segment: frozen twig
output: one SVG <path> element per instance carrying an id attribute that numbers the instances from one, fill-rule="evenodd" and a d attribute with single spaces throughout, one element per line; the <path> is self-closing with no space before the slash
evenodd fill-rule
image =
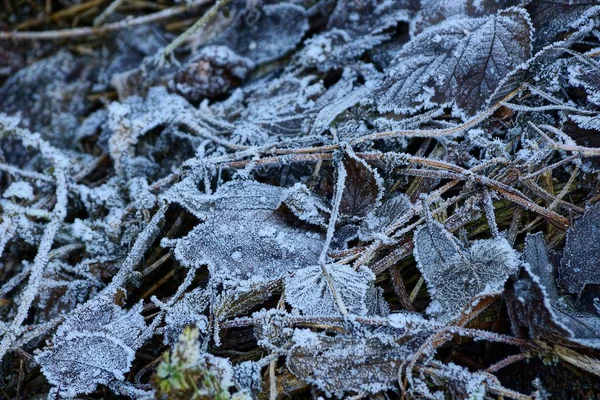
<path id="1" fill-rule="evenodd" d="M 37 32 L 31 31 L 0 31 L 0 40 L 5 39 L 21 41 L 26 40 L 50 40 L 73 39 L 84 37 L 101 35 L 120 30 L 142 25 L 157 23 L 172 18 L 176 17 L 193 10 L 209 2 L 211 0 L 198 0 L 187 5 L 174 7 L 151 14 L 135 18 L 130 18 L 96 27 L 88 27 L 74 28 L 51 31 L 41 31 Z"/>
<path id="2" fill-rule="evenodd" d="M 68 161 L 59 151 L 41 139 L 40 135 L 21 128 L 10 128 L 0 125 L 0 135 L 11 135 L 20 139 L 25 146 L 31 146 L 37 148 L 43 156 L 51 161 L 54 167 L 54 175 L 56 182 L 56 201 L 50 219 L 44 230 L 37 252 L 30 269 L 28 284 L 21 297 L 17 312 L 8 329 L 4 332 L 4 336 L 0 345 L 0 361 L 11 348 L 20 331 L 21 326 L 27 317 L 30 308 L 37 295 L 43 279 L 50 252 L 56 235 L 67 213 L 67 175 Z"/>

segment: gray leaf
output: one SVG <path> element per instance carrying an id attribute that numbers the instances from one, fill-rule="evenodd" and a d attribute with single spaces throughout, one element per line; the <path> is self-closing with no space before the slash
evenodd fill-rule
<path id="1" fill-rule="evenodd" d="M 567 238 L 563 256 L 559 268 L 560 286 L 570 293 L 581 293 L 587 284 L 600 284 L 600 205 L 596 204 L 588 209 L 581 218 L 576 221 L 574 225 L 567 233 Z"/>
<path id="2" fill-rule="evenodd" d="M 526 12 L 521 9 L 509 9 L 494 16 L 476 19 L 470 18 L 452 19 L 424 31 L 405 46 L 396 57 L 383 80 L 374 93 L 378 108 L 382 112 L 393 111 L 399 113 L 409 112 L 421 107 L 429 108 L 437 104 L 454 104 L 471 116 L 475 114 L 483 103 L 494 91 L 501 80 L 518 65 L 528 59 L 531 53 L 530 34 L 532 29 Z"/>
<path id="3" fill-rule="evenodd" d="M 286 279 L 286 288 L 285 292 L 286 300 L 291 306 L 299 310 L 306 315 L 339 315 L 340 312 L 323 273 L 321 266 L 315 265 L 295 271 L 294 275 Z M 367 314 L 372 305 L 367 304 L 369 290 L 375 291 L 373 284 L 375 278 L 374 274 L 367 268 L 363 267 L 356 271 L 350 266 L 338 264 L 331 264 L 326 266 L 331 277 L 335 288 L 350 313 L 361 315 Z"/>

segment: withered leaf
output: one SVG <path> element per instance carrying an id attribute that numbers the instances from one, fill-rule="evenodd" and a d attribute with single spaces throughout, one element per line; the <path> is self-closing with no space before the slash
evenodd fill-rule
<path id="1" fill-rule="evenodd" d="M 529 0 L 526 7 L 530 14 L 535 30 L 535 35 L 537 47 L 542 47 L 550 43 L 554 40 L 559 39 L 561 34 L 564 34 L 571 29 L 571 24 L 580 18 L 593 7 L 598 6 L 598 2 L 594 0 Z"/>
<path id="2" fill-rule="evenodd" d="M 383 189 L 382 180 L 377 171 L 356 155 L 352 149 L 347 148 L 342 157 L 342 163 L 347 175 L 340 205 L 340 213 L 344 215 L 361 218 L 364 217 L 378 206 L 383 194 Z"/>
<path id="3" fill-rule="evenodd" d="M 419 346 L 409 343 L 401 346 L 396 343 L 394 336 L 357 331 L 351 336 L 341 336 L 331 337 L 321 333 L 317 333 L 306 330 L 296 330 L 293 340 L 296 344 L 291 348 L 287 361 L 287 365 L 291 372 L 299 378 L 316 386 L 327 393 L 342 397 L 344 392 L 375 393 L 391 388 L 398 376 L 398 368 L 412 353 Z"/>
<path id="4" fill-rule="evenodd" d="M 471 17 L 482 17 L 494 14 L 503 9 L 513 6 L 518 5 L 520 1 L 514 0 L 427 0 L 422 2 L 422 7 L 412 22 L 411 31 L 412 35 L 417 35 L 430 26 L 438 24 L 449 18 L 454 17 L 466 16 Z"/>
<path id="5" fill-rule="evenodd" d="M 587 284 L 600 284 L 600 204 L 596 204 L 588 209 L 581 218 L 576 221 L 574 225 L 567 233 L 567 238 L 563 256 L 559 268 L 560 286 L 570 293 L 581 293 Z"/>

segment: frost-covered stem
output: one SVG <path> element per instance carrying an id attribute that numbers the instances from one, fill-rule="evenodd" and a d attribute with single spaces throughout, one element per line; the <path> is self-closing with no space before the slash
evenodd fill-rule
<path id="1" fill-rule="evenodd" d="M 528 358 L 527 354 L 523 353 L 519 353 L 519 354 L 509 356 L 494 364 L 487 368 L 486 371 L 491 373 L 499 370 L 514 363 Z"/>
<path id="2" fill-rule="evenodd" d="M 579 167 L 575 167 L 569 179 L 565 185 L 560 192 L 549 206 L 548 208 L 553 211 L 559 203 L 563 202 L 562 200 L 567 194 L 571 189 L 572 186 L 576 179 L 579 174 Z M 581 210 L 582 214 L 585 210 Z"/>
<path id="3" fill-rule="evenodd" d="M 134 269 L 141 261 L 147 248 L 154 241 L 160 230 L 159 225 L 163 220 L 168 206 L 166 203 L 161 205 L 159 209 L 154 215 L 150 221 L 138 236 L 131 250 L 118 272 L 104 291 L 112 291 L 122 286 L 130 276 Z"/>
<path id="4" fill-rule="evenodd" d="M 29 265 L 25 265 L 21 271 L 13 276 L 5 282 L 0 288 L 0 297 L 4 297 L 11 291 L 21 284 L 22 281 L 29 275 L 30 269 Z"/>
<path id="5" fill-rule="evenodd" d="M 45 228 L 38 249 L 37 253 L 31 266 L 28 284 L 22 294 L 16 315 L 0 344 L 0 360 L 2 360 L 7 351 L 9 351 L 17 335 L 22 324 L 27 317 L 30 308 L 35 298 L 38 294 L 38 290 L 42 282 L 45 268 L 49 260 L 49 254 L 56 235 L 67 213 L 67 198 L 68 192 L 66 170 L 68 163 L 59 151 L 41 139 L 40 135 L 20 128 L 15 128 L 9 133 L 19 137 L 25 146 L 37 147 L 43 156 L 51 160 L 54 167 L 54 175 L 56 182 L 56 202 L 49 222 Z"/>
<path id="6" fill-rule="evenodd" d="M 269 364 L 269 378 L 270 382 L 269 393 L 269 399 L 272 400 L 276 400 L 277 398 L 277 389 L 276 380 L 275 369 L 277 361 L 276 360 L 272 360 Z"/>
<path id="7" fill-rule="evenodd" d="M 327 316 L 306 316 L 290 315 L 286 318 L 294 325 L 319 324 L 326 324 L 341 323 L 345 322 L 345 317 Z M 224 329 L 248 327 L 253 326 L 258 320 L 252 317 L 240 317 L 232 320 L 219 322 L 220 328 Z M 352 320 L 364 325 L 375 326 L 389 326 L 389 321 L 387 318 L 379 317 L 368 317 L 354 316 Z"/>
<path id="8" fill-rule="evenodd" d="M 326 262 L 327 253 L 335 231 L 335 226 L 338 218 L 340 206 L 345 185 L 345 182 L 347 175 L 345 168 L 341 162 L 339 162 L 337 168 L 337 180 L 334 194 L 333 205 L 329 221 L 325 242 L 319 258 L 319 263 L 328 286 L 337 305 L 341 312 L 344 316 L 348 315 L 348 311 L 341 297 L 336 289 L 332 278 L 327 269 Z"/>
<path id="9" fill-rule="evenodd" d="M 537 213 L 543 216 L 558 227 L 562 229 L 567 229 L 570 225 L 570 221 L 566 218 L 552 211 L 538 205 L 521 192 L 505 184 L 491 178 L 474 174 L 463 174 L 450 172 L 430 170 L 402 170 L 401 173 L 418 176 L 439 177 L 447 179 L 469 180 L 487 186 L 501 194 L 505 198 L 529 210 Z"/>
<path id="10" fill-rule="evenodd" d="M 578 155 L 572 155 L 561 160 L 553 164 L 545 166 L 539 170 L 529 174 L 519 177 L 520 181 L 530 180 L 545 172 L 553 170 L 563 165 L 571 162 L 580 158 Z"/>
<path id="11" fill-rule="evenodd" d="M 529 125 L 533 127 L 549 144 L 553 149 L 557 150 L 561 150 L 571 152 L 578 152 L 583 157 L 593 157 L 600 156 L 600 148 L 594 148 L 575 145 L 562 144 L 557 142 L 552 139 L 536 126 L 533 123 L 529 122 Z M 546 125 L 542 125 L 540 126 L 556 133 L 562 133 L 561 131 L 553 127 Z"/>
<path id="12" fill-rule="evenodd" d="M 552 111 L 554 110 L 572 112 L 587 115 L 595 115 L 597 112 L 586 110 L 579 109 L 575 107 L 572 107 L 564 105 L 552 105 L 544 106 L 532 107 L 521 105 L 505 102 L 501 102 L 501 106 L 502 105 L 510 109 L 515 111 L 526 112 L 533 112 Z"/>
<path id="13" fill-rule="evenodd" d="M 0 40 L 4 39 L 19 40 L 50 40 L 71 39 L 89 36 L 96 36 L 141 25 L 156 23 L 166 19 L 178 16 L 193 9 L 205 4 L 209 0 L 200 0 L 184 6 L 174 7 L 151 14 L 135 18 L 129 18 L 113 23 L 108 24 L 98 27 L 88 27 L 74 28 L 51 31 L 41 31 L 37 32 L 31 31 L 0 31 Z"/>
<path id="14" fill-rule="evenodd" d="M 523 185 L 533 191 L 537 195 L 546 200 L 553 203 L 556 202 L 557 206 L 559 204 L 566 208 L 577 212 L 583 214 L 585 209 L 563 200 L 557 196 L 553 196 L 538 185 L 532 181 L 523 181 Z M 572 185 L 571 181 L 568 186 Z M 548 209 L 552 209 L 552 207 L 548 207 Z"/>
<path id="15" fill-rule="evenodd" d="M 16 230 L 16 224 L 14 224 L 11 218 L 4 216 L 4 220 L 0 225 L 0 258 L 2 255 L 5 247 L 8 242 L 14 234 Z"/>
<path id="16" fill-rule="evenodd" d="M 31 179 L 44 181 L 45 182 L 54 182 L 54 180 L 49 176 L 38 172 L 26 171 L 14 166 L 2 163 L 0 163 L 0 171 L 4 171 L 12 175 L 16 176 L 20 176 Z"/>
<path id="17" fill-rule="evenodd" d="M 533 400 L 533 397 L 529 396 L 523 394 L 510 389 L 504 387 L 495 381 L 491 381 L 487 380 L 486 385 L 488 390 L 493 393 L 500 396 L 510 398 L 517 400 Z"/>
<path id="18" fill-rule="evenodd" d="M 154 333 L 159 324 L 162 322 L 163 318 L 166 313 L 179 299 L 189 287 L 193 282 L 197 269 L 191 268 L 188 272 L 182 284 L 178 288 L 176 292 L 169 300 L 166 304 L 162 304 L 160 312 L 155 317 L 152 322 L 145 330 L 136 341 L 138 346 L 141 347 L 145 341 L 151 337 Z"/>
<path id="19" fill-rule="evenodd" d="M 168 45 L 165 48 L 163 54 L 166 57 L 170 56 L 174 50 L 184 43 L 190 36 L 199 30 L 211 20 L 221 8 L 228 4 L 232 0 L 216 0 L 215 4 L 195 23 L 184 32 L 180 35 Z"/>
<path id="20" fill-rule="evenodd" d="M 489 191 L 484 186 L 483 191 L 484 210 L 488 224 L 489 228 L 493 238 L 499 238 L 499 230 L 496 221 L 492 199 Z"/>
<path id="21" fill-rule="evenodd" d="M 98 26 L 102 24 L 124 1 L 125 0 L 114 0 L 99 16 L 95 18 L 93 22 L 93 26 Z"/>
<path id="22" fill-rule="evenodd" d="M 249 146 L 232 143 L 222 139 L 210 133 L 206 132 L 206 129 L 203 129 L 198 123 L 191 119 L 187 118 L 179 122 L 184 125 L 190 130 L 192 134 L 209 140 L 219 145 L 229 148 L 233 150 L 248 150 Z"/>
<path id="23" fill-rule="evenodd" d="M 375 133 L 357 138 L 350 141 L 352 144 L 388 138 L 403 137 L 438 137 L 455 135 L 465 131 L 474 127 L 492 115 L 497 109 L 501 107 L 501 103 L 511 99 L 522 89 L 518 88 L 509 94 L 499 102 L 470 119 L 464 123 L 454 127 L 441 129 L 425 130 L 406 130 L 382 132 Z"/>
<path id="24" fill-rule="evenodd" d="M 333 205 L 328 225 L 325 242 L 319 258 L 319 264 L 325 264 L 328 250 L 334 234 L 337 221 L 339 214 L 339 210 L 345 185 L 345 181 L 347 177 L 347 173 L 342 163 L 339 163 L 337 169 L 337 180 L 334 192 Z"/>

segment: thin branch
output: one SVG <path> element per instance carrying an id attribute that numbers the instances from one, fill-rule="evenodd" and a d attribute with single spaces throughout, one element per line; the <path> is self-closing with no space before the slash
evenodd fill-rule
<path id="1" fill-rule="evenodd" d="M 131 18 L 97 27 L 86 27 L 49 31 L 42 31 L 38 32 L 34 31 L 0 31 L 0 40 L 4 39 L 20 41 L 25 40 L 50 40 L 73 39 L 90 36 L 97 36 L 120 30 L 142 25 L 157 23 L 167 19 L 173 18 L 195 9 L 209 2 L 211 0 L 199 0 L 190 4 L 171 8 L 151 14 L 135 18 Z"/>
<path id="2" fill-rule="evenodd" d="M 166 57 L 170 56 L 176 48 L 180 46 L 193 34 L 199 30 L 207 24 L 217 13 L 220 9 L 228 4 L 232 0 L 216 0 L 215 4 L 195 23 L 193 25 L 180 35 L 168 45 L 165 48 L 163 54 Z"/>

